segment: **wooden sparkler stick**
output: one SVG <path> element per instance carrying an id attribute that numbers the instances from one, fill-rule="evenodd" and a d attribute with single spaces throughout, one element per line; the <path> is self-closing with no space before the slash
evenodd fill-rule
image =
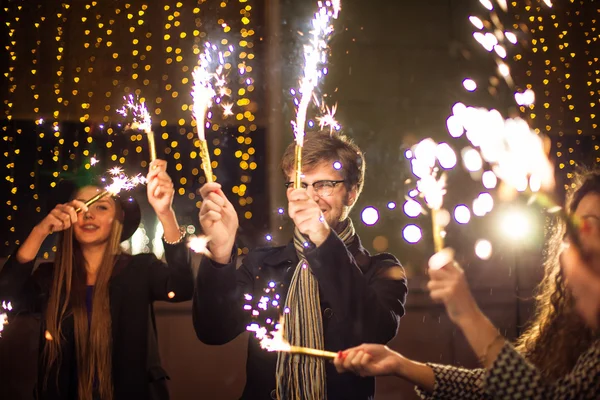
<path id="1" fill-rule="evenodd" d="M 335 352 L 328 351 L 298 346 L 290 346 L 290 350 L 287 352 L 294 354 L 300 354 L 312 356 L 317 357 L 332 359 L 336 358 L 338 354 Z"/>
<path id="2" fill-rule="evenodd" d="M 199 151 L 201 160 L 201 165 L 204 171 L 206 178 L 206 183 L 214 182 L 214 177 L 211 164 L 210 155 L 207 142 L 205 139 L 199 139 L 200 145 Z M 200 127 L 197 128 L 200 129 Z"/>
<path id="3" fill-rule="evenodd" d="M 302 146 L 301 146 L 297 144 L 295 146 L 295 166 L 294 185 L 294 189 L 300 189 L 301 187 L 302 165 Z"/>

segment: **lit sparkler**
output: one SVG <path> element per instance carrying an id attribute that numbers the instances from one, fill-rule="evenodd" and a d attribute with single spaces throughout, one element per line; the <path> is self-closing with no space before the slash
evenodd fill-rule
<path id="1" fill-rule="evenodd" d="M 337 19 L 341 6 L 339 0 L 336 1 L 318 2 L 319 10 L 315 14 L 311 22 L 312 29 L 309 33 L 310 37 L 309 43 L 304 46 L 304 58 L 303 75 L 300 81 L 299 86 L 300 100 L 297 104 L 296 115 L 296 120 L 292 122 L 296 144 L 295 151 L 295 167 L 294 188 L 299 189 L 301 185 L 302 155 L 302 149 L 304 141 L 307 110 L 320 79 L 324 74 L 324 69 L 319 67 L 326 63 L 328 50 L 328 42 L 334 30 L 331 20 Z"/>
<path id="2" fill-rule="evenodd" d="M 209 124 L 206 120 L 210 117 L 209 109 L 214 102 L 221 105 L 221 99 L 229 93 L 229 89 L 226 88 L 226 81 L 224 73 L 225 57 L 233 51 L 233 46 L 229 46 L 229 51 L 223 52 L 215 45 L 207 42 L 205 45 L 205 51 L 199 55 L 199 64 L 192 73 L 194 83 L 192 91 L 193 105 L 192 109 L 194 118 L 196 120 L 197 132 L 200 144 L 200 154 L 202 162 L 202 166 L 208 183 L 214 181 L 206 137 L 205 130 Z M 224 116 L 232 115 L 232 104 L 222 104 L 224 112 Z"/>
<path id="3" fill-rule="evenodd" d="M 444 229 L 448 222 L 447 211 L 442 208 L 443 202 L 443 198 L 446 192 L 446 174 L 440 171 L 436 164 L 436 160 L 445 169 L 450 169 L 454 167 L 456 163 L 456 156 L 451 147 L 444 143 L 439 144 L 429 138 L 417 144 L 412 150 L 413 157 L 411 160 L 411 166 L 413 174 L 419 178 L 416 185 L 418 191 L 424 199 L 428 207 L 431 211 L 434 245 L 435 251 L 438 252 L 442 250 L 444 246 L 444 238 L 445 234 Z"/>
<path id="4" fill-rule="evenodd" d="M 9 321 L 8 320 L 8 313 L 4 312 L 5 313 L 0 313 L 0 337 L 2 337 L 1 333 L 4 329 L 4 325 L 8 325 Z M 3 301 L 2 304 L 2 309 L 7 311 L 11 311 L 12 310 L 12 306 L 10 302 Z"/>
<path id="5" fill-rule="evenodd" d="M 198 254 L 202 254 L 208 256 L 211 254 L 208 248 L 208 244 L 211 239 L 207 236 L 200 235 L 202 236 L 197 236 L 191 237 L 188 241 L 188 247 L 193 251 Z"/>
<path id="6" fill-rule="evenodd" d="M 257 337 L 260 341 L 260 347 L 270 352 L 284 352 L 296 354 L 300 354 L 331 359 L 337 358 L 337 353 L 329 351 L 322 350 L 305 347 L 291 345 L 283 336 L 284 330 L 284 317 L 281 315 L 280 321 L 275 325 L 275 329 L 268 334 L 265 328 L 258 327 L 258 325 L 252 325 L 247 329 L 250 331 L 254 331 Z"/>
<path id="7" fill-rule="evenodd" d="M 122 108 L 116 112 L 127 118 L 131 113 L 132 122 L 126 126 L 130 129 L 143 131 L 146 135 L 148 140 L 150 157 L 151 162 L 156 159 L 156 150 L 154 134 L 152 130 L 152 123 L 150 114 L 148 111 L 144 101 L 140 101 L 134 100 L 133 94 L 128 97 L 124 97 L 126 102 Z"/>
<path id="8" fill-rule="evenodd" d="M 109 170 L 112 176 L 112 182 L 106 186 L 104 190 L 85 202 L 85 206 L 89 206 L 106 196 L 117 196 L 122 191 L 127 191 L 132 189 L 140 184 L 146 184 L 146 178 L 139 174 L 135 176 L 131 177 L 124 175 L 122 169 L 116 167 Z M 81 212 L 81 207 L 74 210 L 78 213 Z"/>

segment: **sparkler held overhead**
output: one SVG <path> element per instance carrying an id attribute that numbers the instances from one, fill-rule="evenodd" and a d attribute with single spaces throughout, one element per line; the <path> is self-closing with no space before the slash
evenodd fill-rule
<path id="1" fill-rule="evenodd" d="M 296 103 L 297 107 L 296 112 L 296 120 L 291 122 L 293 127 L 296 144 L 295 155 L 295 169 L 294 188 L 301 188 L 302 164 L 302 149 L 304 141 L 305 129 L 308 108 L 313 98 L 315 89 L 317 86 L 321 77 L 326 74 L 326 68 L 323 68 L 327 61 L 328 43 L 334 30 L 332 23 L 332 18 L 337 19 L 340 9 L 340 0 L 334 1 L 318 2 L 319 10 L 315 14 L 311 22 L 312 29 L 309 33 L 310 37 L 310 42 L 304 46 L 304 58 L 303 75 L 299 83 L 299 87 L 300 101 Z M 335 112 L 335 106 L 333 112 L 329 112 L 332 120 Z"/>
<path id="2" fill-rule="evenodd" d="M 148 141 L 149 147 L 150 162 L 156 161 L 156 148 L 154 134 L 152 130 L 152 124 L 151 117 L 143 100 L 139 101 L 134 99 L 133 94 L 128 97 L 125 97 L 126 102 L 122 108 L 116 112 L 127 118 L 131 114 L 132 122 L 128 123 L 127 128 L 135 130 L 143 131 L 146 135 Z"/>
<path id="3" fill-rule="evenodd" d="M 205 130 L 208 125 L 207 118 L 211 117 L 209 109 L 214 102 L 222 106 L 224 116 L 232 115 L 232 104 L 221 103 L 222 98 L 229 95 L 229 90 L 226 86 L 226 80 L 224 74 L 225 59 L 233 50 L 233 46 L 229 46 L 229 50 L 224 52 L 215 45 L 207 42 L 204 51 L 199 57 L 199 64 L 192 73 L 194 83 L 192 91 L 193 105 L 192 110 L 196 124 L 200 150 L 199 149 L 203 169 L 208 183 L 214 181 L 208 146 L 206 139 Z"/>

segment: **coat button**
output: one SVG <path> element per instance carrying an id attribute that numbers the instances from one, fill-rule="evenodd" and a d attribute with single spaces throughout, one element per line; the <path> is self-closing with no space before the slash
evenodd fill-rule
<path id="1" fill-rule="evenodd" d="M 334 315 L 334 311 L 330 308 L 326 308 L 323 313 L 325 318 L 329 319 Z"/>
<path id="2" fill-rule="evenodd" d="M 277 394 L 275 389 L 273 389 L 270 393 L 270 398 L 273 399 L 277 399 Z"/>

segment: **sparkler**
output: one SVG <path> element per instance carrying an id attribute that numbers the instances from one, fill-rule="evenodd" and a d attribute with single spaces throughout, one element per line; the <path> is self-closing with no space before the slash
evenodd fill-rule
<path id="1" fill-rule="evenodd" d="M 135 176 L 131 177 L 124 175 L 122 169 L 116 167 L 109 170 L 112 176 L 112 182 L 106 186 L 104 190 L 85 202 L 85 205 L 89 207 L 91 205 L 108 195 L 114 196 L 118 195 L 122 191 L 127 191 L 132 189 L 138 185 L 146 183 L 146 178 L 139 174 Z M 74 210 L 78 213 L 81 212 L 81 207 Z"/>
<path id="2" fill-rule="evenodd" d="M 300 100 L 297 104 L 296 115 L 296 120 L 292 122 L 296 144 L 295 151 L 295 165 L 294 188 L 299 189 L 301 185 L 302 155 L 302 149 L 304 141 L 307 110 L 313 96 L 314 91 L 317 86 L 320 79 L 325 73 L 326 69 L 319 67 L 326 64 L 328 48 L 327 44 L 334 30 L 331 19 L 337 19 L 340 9 L 340 0 L 333 0 L 335 1 L 318 2 L 319 10 L 315 14 L 311 22 L 313 29 L 309 32 L 310 40 L 308 44 L 304 46 L 304 59 L 303 76 L 300 81 L 299 86 Z"/>
<path id="3" fill-rule="evenodd" d="M 447 144 L 443 143 L 438 144 L 428 137 L 419 143 L 412 149 L 413 157 L 411 160 L 411 166 L 413 174 L 419 178 L 417 182 L 417 190 L 424 198 L 426 204 L 431 211 L 433 233 L 434 247 L 436 253 L 440 251 L 444 248 L 444 238 L 445 234 L 444 229 L 449 220 L 447 211 L 442 209 L 443 202 L 443 198 L 446 192 L 446 174 L 442 171 L 441 174 L 436 166 L 436 160 L 445 169 L 450 169 L 454 167 L 456 163 L 456 156 L 451 148 Z"/>
<path id="4" fill-rule="evenodd" d="M 152 126 L 151 117 L 147 109 L 144 101 L 137 102 L 132 95 L 125 97 L 126 102 L 122 108 L 116 112 L 127 118 L 130 113 L 133 121 L 128 124 L 128 128 L 135 130 L 142 130 L 146 135 L 149 146 L 150 160 L 152 163 L 156 158 L 156 150 L 154 134 L 152 130 Z"/>
<path id="5" fill-rule="evenodd" d="M 200 144 L 200 154 L 202 162 L 202 166 L 208 183 L 214 181 L 214 178 L 205 133 L 205 129 L 207 126 L 206 117 L 210 118 L 210 112 L 208 111 L 214 101 L 221 104 L 221 99 L 229 93 L 229 89 L 226 88 L 226 80 L 224 74 L 225 57 L 233 51 L 233 46 L 229 46 L 229 51 L 225 53 L 216 46 L 207 42 L 205 45 L 205 51 L 199 55 L 199 66 L 196 66 L 192 74 L 194 83 L 192 91 L 193 105 L 192 109 L 194 118 L 196 120 L 197 132 Z M 232 110 L 233 104 L 222 104 L 224 111 L 224 116 L 233 115 Z M 216 60 L 213 54 L 216 53 Z M 210 69 L 214 67 L 214 71 Z"/>
<path id="6" fill-rule="evenodd" d="M 8 325 L 9 321 L 8 320 L 8 314 L 6 313 L 0 313 L 0 337 L 2 337 L 1 333 L 4 329 L 4 325 Z M 12 309 L 12 304 L 9 302 L 3 301 L 2 304 L 2 309 L 7 311 L 11 311 Z"/>
<path id="7" fill-rule="evenodd" d="M 270 352 L 284 352 L 333 359 L 337 357 L 337 353 L 328 351 L 292 345 L 283 337 L 284 327 L 284 319 L 282 315 L 278 324 L 275 325 L 275 330 L 269 334 L 265 328 L 262 328 L 255 324 L 248 327 L 248 331 L 254 331 L 257 337 L 260 341 L 260 347 Z"/>

